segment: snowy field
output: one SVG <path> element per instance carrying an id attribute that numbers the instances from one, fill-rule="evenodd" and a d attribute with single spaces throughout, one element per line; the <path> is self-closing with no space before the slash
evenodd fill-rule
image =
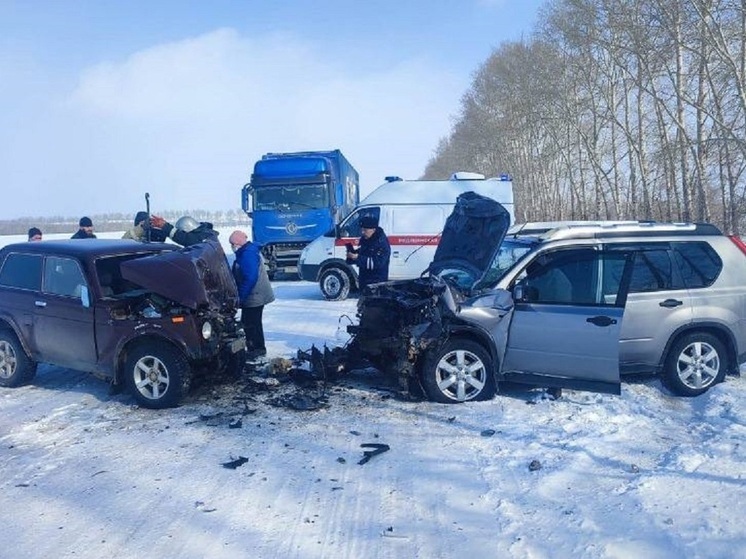
<path id="1" fill-rule="evenodd" d="M 0 507 L 4 512 L 0 527 L 1 557 L 24 558 L 462 558 L 672 558 L 746 558 L 746 378 L 731 378 L 694 400 L 671 396 L 654 377 L 624 383 L 621 397 L 566 391 L 560 400 L 545 399 L 543 391 L 513 387 L 489 402 L 449 405 L 407 401 L 375 373 L 357 374 L 325 388 L 323 408 L 301 412 L 286 405 L 295 395 L 318 396 L 319 387 L 302 390 L 283 376 L 255 369 L 238 381 L 202 384 L 179 408 L 157 412 L 138 408 L 127 394 L 110 394 L 107 384 L 79 372 L 42 365 L 32 386 L 0 390 Z M 354 317 L 355 301 L 326 302 L 315 283 L 274 282 L 277 300 L 265 308 L 265 327 L 270 357 L 291 357 L 299 349 L 345 343 L 339 316 Z M 361 465 L 364 443 L 387 444 L 391 449 Z"/>

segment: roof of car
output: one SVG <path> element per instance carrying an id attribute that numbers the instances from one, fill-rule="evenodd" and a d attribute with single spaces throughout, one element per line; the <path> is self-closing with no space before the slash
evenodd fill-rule
<path id="1" fill-rule="evenodd" d="M 143 243 L 132 240 L 114 239 L 79 239 L 69 240 L 51 240 L 36 242 L 25 242 L 10 244 L 3 247 L 2 252 L 16 252 L 20 251 L 28 253 L 49 254 L 59 254 L 81 258 L 102 255 L 109 255 L 145 252 L 160 252 L 164 250 L 173 250 L 180 247 L 172 244 L 160 243 Z"/>
<path id="2" fill-rule="evenodd" d="M 613 222 L 565 225 L 547 231 L 539 236 L 543 241 L 571 238 L 608 238 L 654 236 L 681 236 L 722 235 L 721 231 L 713 224 L 700 223 L 649 222 L 642 221 L 638 222 Z"/>

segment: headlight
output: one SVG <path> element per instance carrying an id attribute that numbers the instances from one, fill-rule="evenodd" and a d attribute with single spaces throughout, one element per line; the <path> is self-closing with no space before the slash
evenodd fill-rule
<path id="1" fill-rule="evenodd" d="M 210 339 L 212 335 L 212 327 L 211 322 L 207 321 L 203 323 L 201 331 L 202 335 L 202 337 L 206 340 Z"/>

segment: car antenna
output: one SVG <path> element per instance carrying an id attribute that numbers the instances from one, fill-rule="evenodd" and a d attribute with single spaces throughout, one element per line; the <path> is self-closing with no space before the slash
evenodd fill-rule
<path id="1" fill-rule="evenodd" d="M 147 219 L 145 230 L 146 230 L 146 242 L 150 242 L 151 238 L 150 223 L 150 200 L 149 202 L 150 197 L 148 192 L 146 192 L 145 195 Z"/>

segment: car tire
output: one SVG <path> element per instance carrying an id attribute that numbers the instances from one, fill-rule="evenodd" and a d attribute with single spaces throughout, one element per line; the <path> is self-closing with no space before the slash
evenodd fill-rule
<path id="1" fill-rule="evenodd" d="M 338 268 L 334 267 L 325 270 L 321 275 L 319 279 L 319 283 L 321 291 L 325 299 L 335 301 L 346 299 L 349 294 L 351 286 L 351 281 L 349 275 L 344 271 Z"/>
<path id="2" fill-rule="evenodd" d="M 129 351 L 124 366 L 124 382 L 130 392 L 140 405 L 147 408 L 160 409 L 176 406 L 184 395 L 188 392 L 191 379 L 191 372 L 189 362 L 181 351 L 166 342 L 151 341 L 139 344 Z"/>
<path id="3" fill-rule="evenodd" d="M 0 329 L 0 386 L 7 387 L 16 387 L 27 383 L 35 376 L 37 364 L 28 357 L 14 332 L 8 329 Z"/>
<path id="4" fill-rule="evenodd" d="M 680 337 L 670 348 L 665 364 L 662 378 L 664 385 L 677 395 L 691 397 L 700 395 L 724 379 L 728 366 L 728 358 L 726 348 L 722 341 L 715 336 L 705 332 L 693 332 Z"/>
<path id="5" fill-rule="evenodd" d="M 491 357 L 483 346 L 471 340 L 454 338 L 450 340 L 438 350 L 427 355 L 423 363 L 422 372 L 422 385 L 429 399 L 441 403 L 458 403 L 468 401 L 488 400 L 496 394 L 496 386 Z"/>

